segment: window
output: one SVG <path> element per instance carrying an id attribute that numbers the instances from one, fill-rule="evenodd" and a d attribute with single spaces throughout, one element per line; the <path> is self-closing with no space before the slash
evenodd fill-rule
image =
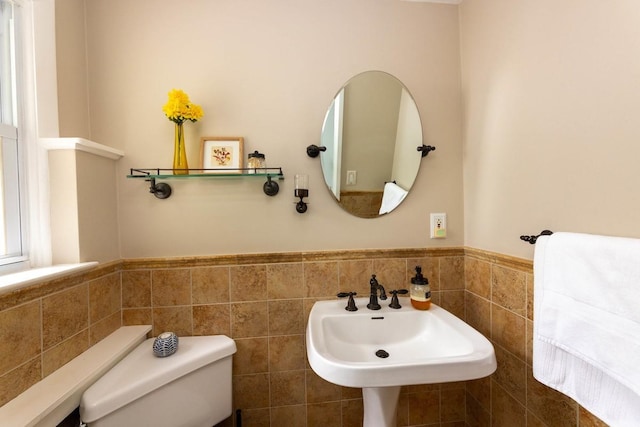
<path id="1" fill-rule="evenodd" d="M 25 194 L 23 156 L 20 135 L 20 80 L 20 33 L 19 29 L 20 19 L 20 5 L 14 1 L 0 0 L 0 268 L 27 262 L 25 209 L 24 198 Z"/>

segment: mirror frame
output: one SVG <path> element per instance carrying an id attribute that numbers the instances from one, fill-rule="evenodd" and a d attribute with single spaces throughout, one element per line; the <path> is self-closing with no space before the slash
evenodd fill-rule
<path id="1" fill-rule="evenodd" d="M 322 127 L 320 145 L 311 145 L 307 147 L 307 154 L 311 157 L 320 157 L 323 177 L 328 190 L 338 205 L 347 212 L 362 218 L 378 218 L 391 212 L 399 206 L 409 193 L 417 178 L 420 168 L 421 159 L 428 155 L 436 147 L 423 145 L 424 134 L 417 104 L 407 87 L 398 78 L 387 72 L 375 70 L 369 70 L 357 74 L 349 79 L 339 90 L 332 100 L 325 115 Z M 381 189 L 374 188 L 364 191 L 342 192 L 341 183 L 346 181 L 347 172 L 342 170 L 341 160 L 335 158 L 342 156 L 342 148 L 338 154 L 331 146 L 336 138 L 341 140 L 344 129 L 343 117 L 345 92 L 354 81 L 361 80 L 367 76 L 373 76 L 377 79 L 388 79 L 390 87 L 395 85 L 397 93 L 392 95 L 391 102 L 396 101 L 392 96 L 397 96 L 397 109 L 391 109 L 391 124 L 395 119 L 395 128 L 389 128 L 395 133 L 395 137 L 387 148 L 387 158 L 390 150 L 396 163 L 396 174 L 400 174 L 400 185 L 395 180 L 393 161 L 390 167 L 384 166 L 391 176 L 380 181 L 384 183 Z M 362 138 L 367 141 L 359 151 L 367 153 L 370 149 L 369 142 L 372 139 Z M 370 98 L 370 93 L 358 94 L 366 103 Z M 336 135 L 333 140 L 326 136 L 327 129 Z M 413 159 L 410 153 L 417 149 L 420 154 Z M 404 166 L 412 168 L 408 179 Z M 352 192 L 355 198 L 344 200 L 345 194 L 349 197 Z M 388 108 L 390 105 L 384 104 L 382 108 Z M 404 158 L 410 159 L 408 166 Z M 335 117 L 337 109 L 340 117 Z M 336 145 L 340 146 L 343 141 L 339 141 Z M 380 205 L 380 209 L 372 209 Z M 329 180 L 327 174 L 332 174 Z M 374 81 L 368 83 L 373 86 Z M 348 174 L 353 177 L 354 173 Z"/>

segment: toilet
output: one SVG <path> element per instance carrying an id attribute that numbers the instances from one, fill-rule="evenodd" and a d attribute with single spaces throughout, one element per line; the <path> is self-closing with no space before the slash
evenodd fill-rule
<path id="1" fill-rule="evenodd" d="M 236 345 L 232 339 L 223 335 L 214 336 L 180 337 L 177 352 L 167 357 L 155 357 L 152 349 L 154 338 L 148 339 L 142 343 L 84 392 L 80 405 L 80 415 L 82 422 L 91 427 L 118 427 L 140 425 L 159 427 L 210 427 L 230 416 L 232 412 L 232 356 L 236 351 Z"/>

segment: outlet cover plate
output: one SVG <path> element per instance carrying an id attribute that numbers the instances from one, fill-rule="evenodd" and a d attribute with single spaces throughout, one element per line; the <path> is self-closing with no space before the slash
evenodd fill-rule
<path id="1" fill-rule="evenodd" d="M 430 213 L 430 238 L 435 239 L 442 239 L 447 237 L 447 218 L 446 213 Z"/>

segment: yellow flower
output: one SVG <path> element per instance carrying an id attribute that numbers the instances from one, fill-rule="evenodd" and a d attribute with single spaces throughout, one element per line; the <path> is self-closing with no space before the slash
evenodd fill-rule
<path id="1" fill-rule="evenodd" d="M 176 123 L 180 124 L 187 120 L 194 122 L 201 118 L 203 115 L 203 111 L 200 106 L 192 103 L 186 93 L 179 89 L 172 89 L 168 94 L 168 102 L 163 106 L 163 110 L 168 119 Z"/>

